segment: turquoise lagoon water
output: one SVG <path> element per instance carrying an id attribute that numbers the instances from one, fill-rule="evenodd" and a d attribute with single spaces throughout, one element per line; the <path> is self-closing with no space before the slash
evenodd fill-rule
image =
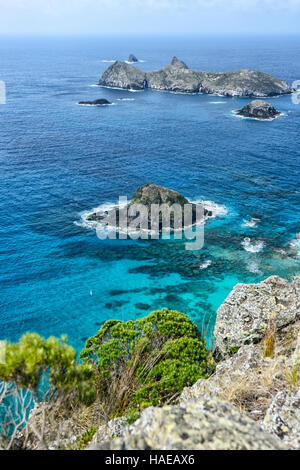
<path id="1" fill-rule="evenodd" d="M 1 279 L 0 312 L 1 338 L 18 339 L 25 331 L 36 331 L 44 336 L 66 334 L 78 352 L 87 337 L 94 334 L 103 322 L 110 318 L 133 319 L 165 306 L 186 312 L 210 338 L 218 308 L 237 282 L 257 282 L 275 273 L 289 279 L 300 272 L 300 246 L 293 242 L 299 231 L 299 139 L 300 105 L 293 104 L 290 96 L 268 99 L 283 115 L 270 123 L 237 118 L 232 112 L 250 100 L 201 95 L 190 96 L 150 91 L 132 92 L 93 87 L 112 59 L 126 59 L 131 51 L 144 61 L 137 65 L 145 70 L 156 69 L 168 63 L 175 54 L 193 68 L 216 71 L 256 68 L 291 82 L 300 78 L 300 38 L 196 38 L 26 38 L 0 37 L 0 77 L 7 85 L 7 105 L 0 105 L 0 261 Z M 147 182 L 167 186 L 180 192 L 192 200 L 204 200 L 214 207 L 216 216 L 205 225 L 205 248 L 196 252 L 185 250 L 184 241 L 146 241 L 98 240 L 95 232 L 83 223 L 82 214 L 103 203 L 115 203 L 120 195 L 130 198 L 137 187 Z M 116 105 L 106 107 L 79 107 L 76 102 L 104 97 Z"/>

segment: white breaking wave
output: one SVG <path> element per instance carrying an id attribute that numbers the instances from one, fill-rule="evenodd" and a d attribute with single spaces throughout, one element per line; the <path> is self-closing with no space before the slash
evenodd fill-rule
<path id="1" fill-rule="evenodd" d="M 117 101 L 135 101 L 135 99 L 133 98 L 117 98 Z"/>
<path id="2" fill-rule="evenodd" d="M 273 121 L 278 118 L 285 115 L 283 114 L 285 113 L 280 113 L 276 116 L 271 118 L 266 119 L 250 117 L 239 115 L 236 111 L 232 111 L 232 115 L 238 118 L 244 119 L 247 120 L 254 120 L 264 122 L 268 122 Z"/>
<path id="3" fill-rule="evenodd" d="M 96 104 L 79 103 L 75 103 L 79 106 L 92 107 L 111 106 L 116 105 L 116 103 L 112 103 Z"/>
<path id="4" fill-rule="evenodd" d="M 212 263 L 212 261 L 210 260 L 208 260 L 203 263 L 199 265 L 199 268 L 202 270 L 207 269 Z"/>
<path id="5" fill-rule="evenodd" d="M 146 62 L 145 60 L 131 61 L 125 60 L 124 62 L 130 65 L 136 64 L 138 63 L 142 63 Z"/>
<path id="6" fill-rule="evenodd" d="M 254 253 L 258 253 L 262 251 L 263 250 L 265 246 L 265 242 L 263 241 L 257 241 L 253 243 L 252 243 L 250 238 L 246 237 L 243 241 L 242 244 L 243 248 L 248 252 Z"/>
<path id="7" fill-rule="evenodd" d="M 101 62 L 106 63 L 113 63 L 117 61 L 117 59 L 112 59 L 106 60 L 108 59 L 105 59 L 101 60 Z"/>
<path id="8" fill-rule="evenodd" d="M 262 271 L 259 269 L 259 265 L 258 265 L 257 261 L 252 260 L 247 263 L 247 270 L 252 273 L 262 275 Z"/>
<path id="9" fill-rule="evenodd" d="M 291 248 L 296 251 L 296 257 L 299 258 L 300 258 L 300 234 L 299 232 L 296 236 L 296 238 L 291 240 L 289 244 L 290 248 Z"/>
<path id="10" fill-rule="evenodd" d="M 106 214 L 114 209 L 119 208 L 121 209 L 131 202 L 128 199 L 126 204 L 125 201 L 123 204 L 108 202 L 102 204 L 90 210 L 85 211 L 80 214 L 80 221 L 74 221 L 75 225 L 85 228 L 90 229 L 97 230 L 114 231 L 116 230 L 112 227 L 108 229 L 108 227 L 102 227 L 106 224 L 96 221 L 88 221 L 88 216 L 94 213 Z M 212 211 L 213 215 L 208 218 L 213 218 L 226 215 L 228 211 L 226 207 L 217 204 L 211 201 L 189 201 L 192 203 L 198 204 L 202 203 L 207 210 Z M 200 269 L 204 269 L 212 263 L 209 259 L 207 266 L 206 265 Z M 205 224 L 205 220 L 201 220 L 198 225 L 201 225 Z M 154 232 L 151 230 L 146 231 L 150 234 Z M 121 233 L 123 233 L 122 230 L 117 230 Z"/>
<path id="11" fill-rule="evenodd" d="M 252 218 L 249 220 L 244 219 L 242 226 L 243 227 L 248 227 L 253 228 L 257 226 L 257 225 L 260 221 L 260 219 L 256 218 Z"/>
<path id="12" fill-rule="evenodd" d="M 115 87 L 102 85 L 94 85 L 96 86 L 100 86 L 98 87 L 104 88 L 116 90 L 119 90 L 131 92 L 133 93 L 138 92 L 142 92 L 145 90 L 143 89 L 141 90 L 127 89 L 119 87 Z"/>
<path id="13" fill-rule="evenodd" d="M 227 102 L 223 101 L 214 101 L 210 102 L 210 104 L 224 104 Z"/>
<path id="14" fill-rule="evenodd" d="M 189 202 L 196 204 L 203 204 L 204 208 L 209 211 L 211 211 L 213 215 L 212 216 L 211 218 L 226 216 L 228 214 L 228 210 L 225 205 L 220 205 L 212 201 L 208 200 L 194 200 Z"/>

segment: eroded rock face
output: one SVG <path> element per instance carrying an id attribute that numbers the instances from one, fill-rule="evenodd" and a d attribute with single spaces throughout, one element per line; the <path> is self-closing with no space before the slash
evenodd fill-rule
<path id="1" fill-rule="evenodd" d="M 275 396 L 268 410 L 264 419 L 263 426 L 265 430 L 277 436 L 292 449 L 300 450 L 300 390 L 293 392 L 287 390 L 280 392 Z"/>
<path id="2" fill-rule="evenodd" d="M 143 90 L 146 85 L 146 74 L 132 65 L 126 63 L 126 62 L 117 61 L 107 69 L 104 73 L 99 82 L 99 85 L 109 87 L 125 89 L 139 90 Z"/>
<path id="3" fill-rule="evenodd" d="M 286 82 L 261 72 L 245 69 L 232 72 L 218 73 L 213 73 L 190 69 L 184 62 L 174 57 L 171 63 L 160 70 L 147 72 L 143 72 L 137 68 L 124 62 L 117 61 L 106 70 L 99 81 L 99 85 L 120 88 L 141 90 L 147 88 L 158 90 L 186 93 L 199 93 L 216 94 L 224 96 L 234 96 L 265 97 L 291 93 L 293 90 Z"/>
<path id="4" fill-rule="evenodd" d="M 225 358 L 230 356 L 236 349 L 246 344 L 257 343 L 264 337 L 270 319 L 276 320 L 276 329 L 278 330 L 300 318 L 300 276 L 296 277 L 291 283 L 277 276 L 273 276 L 258 284 L 237 284 L 218 310 L 214 333 L 216 340 L 215 347 L 220 358 Z"/>
<path id="5" fill-rule="evenodd" d="M 236 112 L 237 115 L 254 119 L 269 120 L 274 119 L 281 114 L 270 104 L 262 100 L 255 100 L 252 101 L 241 109 Z"/>
<path id="6" fill-rule="evenodd" d="M 266 450 L 287 449 L 277 438 L 267 433 L 256 423 L 241 413 L 231 404 L 216 398 L 203 397 L 196 402 L 189 402 L 181 406 L 170 406 L 162 408 L 150 407 L 144 410 L 140 418 L 124 432 L 123 437 L 112 441 L 95 443 L 88 449 L 135 450 L 151 449 L 156 450 Z"/>

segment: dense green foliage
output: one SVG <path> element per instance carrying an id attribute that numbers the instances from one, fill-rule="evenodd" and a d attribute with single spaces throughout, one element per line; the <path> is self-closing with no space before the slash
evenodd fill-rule
<path id="1" fill-rule="evenodd" d="M 164 309 L 160 311 L 155 311 L 146 317 L 135 321 L 122 322 L 117 320 L 107 321 L 94 337 L 88 339 L 80 357 L 87 364 L 93 364 L 99 369 L 99 387 L 102 400 L 106 400 L 109 395 L 113 402 L 109 404 L 113 414 L 122 414 L 129 406 L 141 409 L 151 405 L 158 405 L 171 400 L 186 386 L 192 385 L 200 378 L 206 378 L 212 371 L 213 365 L 202 338 L 195 324 L 184 314 L 174 311 Z M 111 398 L 113 389 L 115 397 Z M 114 382 L 119 385 L 113 386 Z"/>
<path id="2" fill-rule="evenodd" d="M 94 375 L 93 366 L 86 364 L 78 364 L 76 361 L 76 354 L 74 349 L 67 344 L 65 336 L 60 339 L 51 337 L 46 340 L 35 333 L 26 333 L 21 338 L 19 342 L 15 343 L 6 342 L 5 349 L 5 361 L 0 363 L 0 379 L 4 382 L 11 382 L 21 389 L 29 389 L 37 395 L 41 390 L 41 383 L 43 380 L 47 382 L 47 390 L 51 389 L 54 393 L 72 394 L 75 399 L 85 403 L 91 403 L 95 398 Z"/>

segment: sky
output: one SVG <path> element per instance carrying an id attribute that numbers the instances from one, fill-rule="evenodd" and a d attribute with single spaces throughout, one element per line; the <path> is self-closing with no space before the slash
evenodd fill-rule
<path id="1" fill-rule="evenodd" d="M 236 33 L 269 34 L 277 34 L 300 33 L 300 0 L 0 0 L 0 34 L 64 34 L 68 35 L 107 34 L 230 34 Z"/>

